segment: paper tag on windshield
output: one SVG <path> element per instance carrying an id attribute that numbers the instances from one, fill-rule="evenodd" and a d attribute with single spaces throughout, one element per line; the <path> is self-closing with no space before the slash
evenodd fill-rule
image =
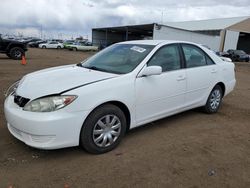
<path id="1" fill-rule="evenodd" d="M 136 51 L 140 53 L 144 53 L 142 52 L 146 51 L 146 49 L 136 46 L 134 46 L 129 49 Z"/>

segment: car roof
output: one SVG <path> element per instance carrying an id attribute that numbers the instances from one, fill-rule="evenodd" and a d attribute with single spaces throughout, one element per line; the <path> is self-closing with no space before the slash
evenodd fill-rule
<path id="1" fill-rule="evenodd" d="M 140 45 L 138 44 L 145 45 L 152 45 L 156 46 L 163 43 L 164 44 L 180 43 L 196 44 L 194 43 L 185 41 L 169 40 L 135 40 L 131 41 L 127 41 L 118 43 L 121 44 L 135 44 Z"/>

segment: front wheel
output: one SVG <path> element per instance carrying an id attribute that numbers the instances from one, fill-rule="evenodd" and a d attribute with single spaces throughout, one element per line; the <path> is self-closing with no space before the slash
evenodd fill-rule
<path id="1" fill-rule="evenodd" d="M 209 114 L 216 113 L 218 110 L 221 104 L 223 95 L 221 87 L 218 85 L 216 85 L 211 92 L 208 98 L 205 106 L 204 107 L 204 111 Z"/>
<path id="2" fill-rule="evenodd" d="M 19 47 L 15 47 L 11 49 L 9 53 L 10 57 L 15 60 L 21 60 L 23 55 L 25 54 L 23 49 Z"/>
<path id="3" fill-rule="evenodd" d="M 93 111 L 87 118 L 85 122 L 81 131 L 80 140 L 80 145 L 84 147 L 88 152 L 95 154 L 101 154 L 113 150 L 120 142 L 125 133 L 126 129 L 126 120 L 125 116 L 123 112 L 120 108 L 116 106 L 111 104 L 107 104 L 100 107 Z"/>

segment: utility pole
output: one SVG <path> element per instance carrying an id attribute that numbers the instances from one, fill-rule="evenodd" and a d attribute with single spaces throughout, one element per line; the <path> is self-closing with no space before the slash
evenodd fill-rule
<path id="1" fill-rule="evenodd" d="M 164 18 L 164 12 L 167 10 L 163 9 L 161 11 L 161 24 L 163 24 Z"/>
<path id="2" fill-rule="evenodd" d="M 41 39 L 43 39 L 43 28 L 41 24 L 40 29 Z"/>

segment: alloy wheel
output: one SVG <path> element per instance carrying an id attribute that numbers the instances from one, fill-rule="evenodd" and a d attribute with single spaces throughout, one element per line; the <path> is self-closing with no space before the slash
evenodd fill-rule
<path id="1" fill-rule="evenodd" d="M 210 100 L 210 105 L 213 110 L 217 109 L 219 107 L 221 100 L 221 95 L 220 90 L 216 89 L 212 92 Z"/>

